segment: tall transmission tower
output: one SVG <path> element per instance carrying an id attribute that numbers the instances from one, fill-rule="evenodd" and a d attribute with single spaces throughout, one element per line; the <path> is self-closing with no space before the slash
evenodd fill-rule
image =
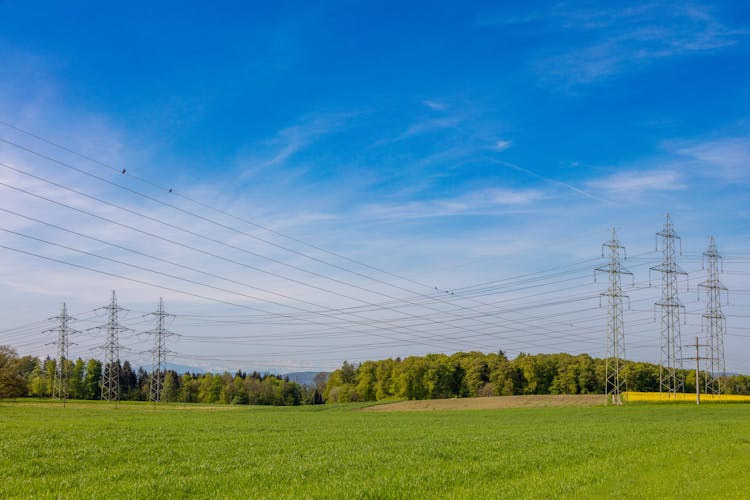
<path id="1" fill-rule="evenodd" d="M 608 297 L 608 311 L 609 315 L 607 325 L 605 373 L 605 393 L 607 397 L 607 402 L 616 405 L 622 405 L 621 393 L 625 391 L 625 380 L 622 374 L 622 364 L 625 358 L 623 300 L 628 297 L 622 292 L 622 274 L 634 275 L 621 265 L 620 252 L 625 256 L 625 248 L 617 239 L 615 227 L 611 229 L 611 240 L 602 245 L 603 257 L 605 247 L 609 250 L 610 263 L 595 269 L 596 272 L 608 273 L 609 289 L 600 295 Z"/>
<path id="2" fill-rule="evenodd" d="M 115 291 L 113 291 L 111 301 L 109 305 L 99 308 L 107 311 L 108 320 L 107 323 L 95 328 L 106 331 L 106 340 L 103 347 L 104 351 L 104 364 L 102 368 L 101 389 L 101 400 L 119 402 L 119 333 L 128 329 L 119 324 L 118 319 L 118 314 L 125 309 L 118 306 Z"/>
<path id="3" fill-rule="evenodd" d="M 58 320 L 59 324 L 57 328 L 49 331 L 57 332 L 57 340 L 53 342 L 57 347 L 57 352 L 55 368 L 55 377 L 53 381 L 53 387 L 52 396 L 65 402 L 68 397 L 68 372 L 66 364 L 68 358 L 68 354 L 70 343 L 70 335 L 77 332 L 70 328 L 70 322 L 75 319 L 68 315 L 66 303 L 63 303 L 62 310 L 59 315 L 50 319 Z"/>
<path id="4" fill-rule="evenodd" d="M 654 304 L 661 308 L 660 334 L 661 338 L 660 369 L 660 392 L 665 392 L 673 395 L 683 390 L 684 382 L 682 372 L 682 349 L 680 329 L 680 309 L 684 307 L 678 297 L 678 277 L 688 275 L 676 262 L 675 240 L 679 240 L 681 245 L 681 239 L 676 234 L 669 214 L 667 214 L 663 229 L 656 234 L 662 241 L 663 262 L 649 269 L 662 273 L 662 292 L 661 299 Z"/>
<path id="5" fill-rule="evenodd" d="M 157 311 L 149 314 L 156 317 L 157 321 L 157 325 L 155 329 L 148 332 L 154 335 L 154 347 L 152 351 L 152 370 L 150 388 L 150 400 L 154 402 L 162 401 L 164 396 L 163 390 L 166 368 L 166 356 L 168 352 L 166 345 L 166 338 L 174 334 L 165 328 L 165 320 L 173 315 L 167 314 L 164 310 L 164 305 L 163 298 L 160 298 L 159 306 Z"/>
<path id="6" fill-rule="evenodd" d="M 706 394 L 721 394 L 723 387 L 723 378 L 725 371 L 724 337 L 726 325 L 726 320 L 721 308 L 721 293 L 728 291 L 719 279 L 721 256 L 718 252 L 715 239 L 712 235 L 709 239 L 707 250 L 703 253 L 705 266 L 707 271 L 707 279 L 698 285 L 705 290 L 707 301 L 706 310 L 702 317 L 702 328 L 706 338 L 707 351 L 706 355 L 707 361 Z"/>

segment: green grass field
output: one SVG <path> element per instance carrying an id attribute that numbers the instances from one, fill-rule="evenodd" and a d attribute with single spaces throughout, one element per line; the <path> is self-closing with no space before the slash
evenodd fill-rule
<path id="1" fill-rule="evenodd" d="M 750 406 L 738 404 L 688 405 L 639 404 L 620 408 L 602 407 L 521 408 L 498 410 L 370 413 L 356 411 L 357 405 L 286 408 L 228 406 L 152 406 L 144 404 L 121 404 L 117 409 L 102 403 L 70 403 L 63 409 L 58 403 L 0 402 L 0 497 L 251 497 L 255 498 L 304 497 L 599 497 L 604 496 L 746 498 L 750 491 Z"/>

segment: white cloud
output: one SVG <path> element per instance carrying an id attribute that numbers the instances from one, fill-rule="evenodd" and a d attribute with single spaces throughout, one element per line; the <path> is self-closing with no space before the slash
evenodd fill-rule
<path id="1" fill-rule="evenodd" d="M 511 146 L 512 142 L 509 140 L 502 140 L 502 139 L 497 141 L 493 147 L 494 150 L 500 152 L 498 151 L 503 151 L 507 149 Z"/>
<path id="2" fill-rule="evenodd" d="M 544 80 L 569 86 L 593 83 L 612 76 L 639 69 L 660 60 L 717 50 L 736 44 L 748 31 L 732 27 L 718 18 L 710 7 L 678 2 L 656 2 L 643 5 L 628 6 L 620 9 L 609 7 L 598 9 L 587 8 L 571 9 L 568 5 L 560 4 L 531 17 L 515 18 L 511 17 L 502 21 L 504 25 L 524 25 L 548 35 L 552 32 L 575 35 L 577 41 L 554 54 L 545 56 L 534 64 Z"/>
<path id="3" fill-rule="evenodd" d="M 462 216 L 487 214 L 511 207 L 527 206 L 544 198 L 544 193 L 535 189 L 516 190 L 496 188 L 475 191 L 456 197 L 402 203 L 365 205 L 361 215 L 367 218 L 388 219 L 420 218 Z"/>
<path id="4" fill-rule="evenodd" d="M 734 137 L 698 143 L 677 145 L 670 148 L 677 154 L 689 157 L 698 162 L 699 173 L 708 176 L 717 176 L 726 181 L 735 182 L 748 181 L 750 177 L 750 137 Z"/>
<path id="5" fill-rule="evenodd" d="M 329 115 L 309 117 L 302 120 L 298 124 L 281 129 L 272 138 L 252 146 L 249 151 L 242 154 L 242 158 L 238 163 L 243 171 L 242 178 L 246 178 L 268 168 L 281 165 L 291 159 L 294 155 L 318 141 L 321 137 L 333 133 L 341 128 L 352 115 L 346 114 Z"/>
<path id="6" fill-rule="evenodd" d="M 439 101 L 429 100 L 424 100 L 423 99 L 422 104 L 431 109 L 437 111 L 443 111 L 447 109 L 447 105 L 444 103 Z"/>
<path id="7" fill-rule="evenodd" d="M 658 171 L 633 171 L 619 172 L 604 178 L 592 180 L 587 183 L 587 186 L 593 189 L 600 189 L 611 193 L 624 194 L 637 194 L 649 191 L 668 191 L 681 190 L 686 188 L 680 176 L 677 172 L 672 170 Z"/>
<path id="8" fill-rule="evenodd" d="M 459 124 L 462 120 L 462 118 L 457 116 L 433 119 L 421 121 L 410 126 L 404 133 L 399 136 L 397 140 L 403 139 L 414 136 L 426 133 L 453 127 Z"/>

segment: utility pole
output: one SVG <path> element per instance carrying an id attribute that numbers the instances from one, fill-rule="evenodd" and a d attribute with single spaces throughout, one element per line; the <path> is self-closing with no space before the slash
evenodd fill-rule
<path id="1" fill-rule="evenodd" d="M 700 372 L 700 365 L 699 344 L 699 340 L 697 336 L 695 342 L 696 356 L 695 354 L 696 362 L 695 380 L 696 392 L 696 404 L 700 406 L 700 380 L 699 376 Z"/>
<path id="2" fill-rule="evenodd" d="M 116 294 L 113 290 L 110 304 L 98 309 L 107 311 L 108 320 L 106 324 L 94 328 L 106 331 L 106 340 L 103 347 L 104 351 L 104 364 L 102 368 L 101 389 L 101 400 L 113 401 L 117 404 L 119 400 L 119 333 L 128 330 L 119 324 L 118 319 L 119 312 L 126 310 L 117 305 Z"/>
<path id="3" fill-rule="evenodd" d="M 163 396 L 163 389 L 166 367 L 166 356 L 168 352 L 166 345 L 166 338 L 174 334 L 165 328 L 165 321 L 167 317 L 173 317 L 173 315 L 167 314 L 164 310 L 164 305 L 163 298 L 160 298 L 158 310 L 150 315 L 155 316 L 157 320 L 157 325 L 155 329 L 148 332 L 154 335 L 154 347 L 152 351 L 152 370 L 150 388 L 150 400 L 154 402 L 162 401 Z"/>
<path id="4" fill-rule="evenodd" d="M 604 248 L 609 249 L 610 260 L 608 264 L 596 268 L 595 272 L 608 273 L 609 286 L 607 291 L 600 294 L 608 298 L 608 309 L 609 315 L 607 325 L 605 377 L 605 393 L 607 397 L 607 404 L 622 405 L 621 393 L 625 391 L 625 380 L 622 374 L 622 364 L 625 358 L 623 304 L 623 299 L 629 297 L 622 292 L 622 274 L 634 275 L 621 265 L 620 254 L 621 249 L 625 257 L 625 248 L 617 239 L 615 228 L 611 228 L 611 240 L 602 245 L 602 256 L 604 256 Z"/>
<path id="5" fill-rule="evenodd" d="M 706 392 L 713 394 L 722 394 L 725 371 L 724 337 L 726 326 L 726 321 L 721 308 L 721 293 L 728 291 L 719 279 L 721 255 L 718 253 L 715 238 L 710 236 L 707 250 L 703 253 L 704 259 L 704 266 L 707 270 L 707 279 L 698 285 L 705 290 L 707 301 L 706 310 L 702 317 L 702 329 L 706 337 L 707 345 L 707 363 Z"/>
<path id="6" fill-rule="evenodd" d="M 663 230 L 657 233 L 657 237 L 661 237 L 662 243 L 663 260 L 661 264 L 649 269 L 661 273 L 662 277 L 662 295 L 660 300 L 655 303 L 661 310 L 660 333 L 661 337 L 660 372 L 660 382 L 659 391 L 668 393 L 672 397 L 676 397 L 676 394 L 684 389 L 684 381 L 681 373 L 682 365 L 682 348 L 680 330 L 680 308 L 684 308 L 678 297 L 677 281 L 679 275 L 687 276 L 687 274 L 676 262 L 675 240 L 681 240 L 676 234 L 669 214 L 667 214 Z"/>
<path id="7" fill-rule="evenodd" d="M 700 360 L 707 360 L 707 357 L 701 357 L 699 352 L 700 347 L 708 347 L 708 345 L 699 343 L 699 337 L 695 336 L 695 344 L 686 346 L 689 347 L 695 347 L 695 357 L 691 358 L 684 358 L 687 360 L 695 360 L 696 364 L 695 372 L 696 394 L 696 404 L 700 406 Z"/>
<path id="8" fill-rule="evenodd" d="M 64 407 L 68 396 L 68 371 L 65 365 L 68 360 L 68 354 L 70 343 L 70 335 L 74 333 L 79 333 L 74 330 L 70 329 L 69 323 L 75 319 L 68 315 L 67 310 L 66 303 L 63 303 L 61 314 L 50 319 L 58 320 L 59 325 L 56 329 L 48 330 L 58 334 L 57 339 L 54 343 L 57 347 L 57 354 L 55 368 L 55 377 L 53 383 L 52 397 L 57 399 L 62 400 Z"/>

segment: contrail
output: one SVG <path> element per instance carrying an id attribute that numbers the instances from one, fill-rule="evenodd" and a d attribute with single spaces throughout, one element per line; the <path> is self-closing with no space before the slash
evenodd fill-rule
<path id="1" fill-rule="evenodd" d="M 496 159 L 489 157 L 484 157 L 489 161 L 515 170 L 537 178 L 544 181 L 564 187 L 576 193 L 591 199 L 604 202 L 611 203 L 611 201 L 594 195 L 577 187 L 567 183 L 543 176 L 531 170 L 506 161 Z"/>

